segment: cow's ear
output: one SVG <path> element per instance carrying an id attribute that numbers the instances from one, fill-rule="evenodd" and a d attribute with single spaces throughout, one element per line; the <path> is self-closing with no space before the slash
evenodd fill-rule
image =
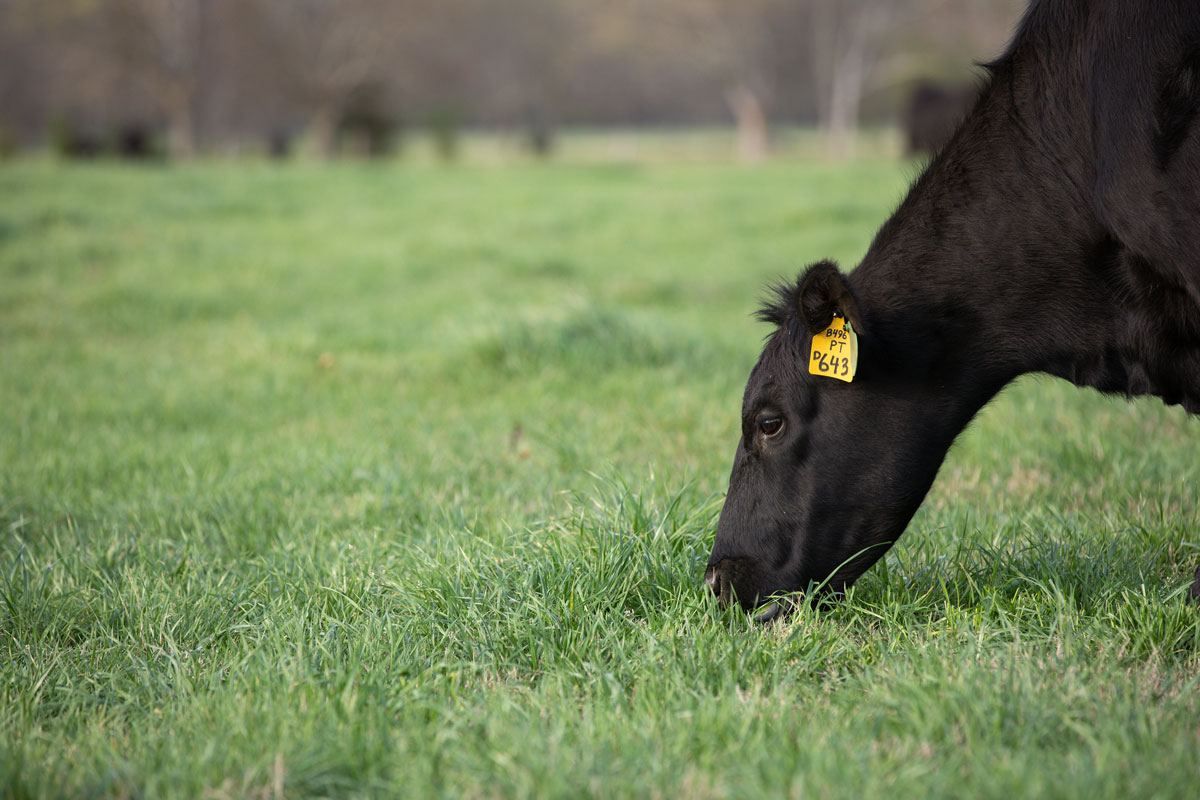
<path id="1" fill-rule="evenodd" d="M 855 330 L 862 331 L 862 322 L 856 298 L 848 282 L 835 263 L 827 259 L 810 266 L 799 278 L 797 293 L 797 301 L 801 315 L 809 332 L 815 334 L 827 328 L 837 312 L 848 319 Z"/>

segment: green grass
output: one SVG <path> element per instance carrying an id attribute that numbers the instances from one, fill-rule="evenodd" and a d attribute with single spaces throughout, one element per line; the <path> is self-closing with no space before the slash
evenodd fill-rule
<path id="1" fill-rule="evenodd" d="M 962 437 L 902 542 L 839 603 L 765 628 L 713 605 L 699 586 L 735 445 L 741 389 L 766 330 L 749 318 L 765 282 L 827 255 L 852 265 L 901 193 L 912 167 L 872 160 L 857 165 L 484 167 L 212 165 L 145 169 L 24 163 L 0 173 L 0 796 L 861 797 L 1194 797 L 1200 772 L 1200 621 L 1180 596 L 1200 558 L 1200 424 L 1151 400 L 1130 404 L 1046 380 L 1025 379 L 1001 395 Z"/>

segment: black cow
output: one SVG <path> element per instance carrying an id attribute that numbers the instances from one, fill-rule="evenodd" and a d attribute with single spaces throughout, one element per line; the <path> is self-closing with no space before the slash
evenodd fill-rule
<path id="1" fill-rule="evenodd" d="M 813 265 L 792 285 L 781 286 L 760 316 L 777 327 L 750 375 L 743 402 L 740 439 L 705 581 L 718 598 L 753 610 L 775 593 L 805 590 L 811 582 L 837 593 L 850 585 L 898 539 L 926 494 L 954 438 L 999 390 L 1022 373 L 1043 372 L 1109 393 L 1152 395 L 1200 414 L 1200 13 L 1196 0 L 1034 0 L 1006 53 L 991 65 L 979 101 L 877 235 L 860 265 L 847 276 L 826 260 Z M 850 383 L 808 373 L 814 337 L 845 320 L 858 335 L 858 367 Z M 775 602 L 759 616 L 768 619 L 782 606 Z M 1200 596 L 1200 569 L 1190 593 Z"/>

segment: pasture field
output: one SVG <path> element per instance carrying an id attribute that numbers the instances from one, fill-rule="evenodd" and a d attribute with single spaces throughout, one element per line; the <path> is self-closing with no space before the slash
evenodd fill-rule
<path id="1" fill-rule="evenodd" d="M 873 159 L 841 167 L 788 161 L 751 169 L 704 164 L 509 166 L 211 164 L 142 168 L 21 163 L 0 167 L 0 789 L 3 797 L 1066 797 L 1195 797 L 1200 780 L 1200 614 L 1181 597 L 1200 558 L 1200 423 L 1151 399 L 1128 403 L 1047 379 L 1025 378 L 995 399 L 960 440 L 901 543 L 839 603 L 762 628 L 711 603 L 700 583 L 735 446 L 742 386 L 767 329 L 750 318 L 765 283 L 826 255 L 853 265 L 902 192 L 913 166 Z"/>

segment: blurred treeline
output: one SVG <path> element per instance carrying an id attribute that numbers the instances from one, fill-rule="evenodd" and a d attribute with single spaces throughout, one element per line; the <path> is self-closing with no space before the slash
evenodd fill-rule
<path id="1" fill-rule="evenodd" d="M 816 124 L 836 151 L 859 123 L 893 119 L 913 83 L 927 79 L 969 83 L 972 60 L 996 56 L 1018 18 L 1024 0 L 0 0 L 0 151 L 48 144 L 67 153 L 117 149 L 133 155 L 157 151 L 185 158 L 203 151 L 250 149 L 284 155 L 300 140 L 314 153 L 329 156 L 346 147 L 369 153 L 387 152 L 411 128 L 428 129 L 448 152 L 461 126 L 487 126 L 522 131 L 535 152 L 549 152 L 556 128 L 566 125 L 661 125 L 736 124 L 739 153 L 748 160 L 765 155 L 771 123 Z"/>

